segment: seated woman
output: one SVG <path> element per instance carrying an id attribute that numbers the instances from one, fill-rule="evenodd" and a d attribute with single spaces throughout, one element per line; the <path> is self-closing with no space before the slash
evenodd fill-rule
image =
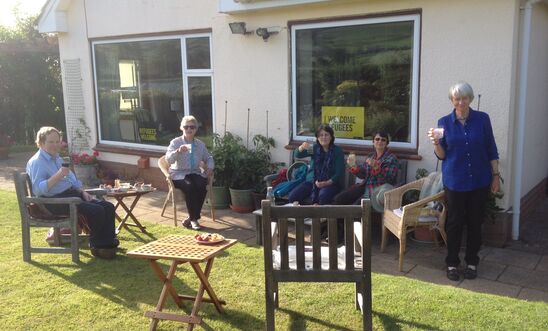
<path id="1" fill-rule="evenodd" d="M 166 159 L 171 165 L 169 169 L 174 186 L 182 191 L 185 195 L 185 200 L 189 214 L 189 218 L 185 219 L 181 224 L 185 227 L 197 230 L 201 228 L 198 221 L 200 219 L 201 211 L 207 192 L 206 188 L 207 182 L 207 177 L 211 175 L 214 167 L 214 161 L 203 142 L 195 137 L 198 127 L 198 122 L 194 116 L 184 116 L 179 127 L 183 132 L 182 136 L 175 138 L 171 141 L 166 153 Z M 200 167 L 202 162 L 207 166 L 204 173 Z"/>
<path id="2" fill-rule="evenodd" d="M 311 145 L 307 142 L 303 142 L 294 152 L 294 156 L 298 158 L 311 157 L 310 167 L 305 181 L 297 186 L 290 192 L 288 197 L 290 202 L 298 201 L 301 205 L 310 197 L 313 204 L 318 204 L 323 205 L 332 203 L 333 198 L 341 189 L 340 181 L 343 180 L 344 170 L 344 154 L 342 149 L 334 144 L 335 138 L 333 129 L 328 125 L 320 125 L 315 134 L 316 140 L 312 147 L 312 154 L 308 150 Z"/>
<path id="3" fill-rule="evenodd" d="M 358 177 L 364 179 L 361 183 L 353 185 L 334 197 L 334 204 L 345 205 L 350 205 L 362 197 L 370 197 L 373 189 L 386 183 L 391 184 L 395 184 L 399 165 L 398 161 L 395 155 L 388 150 L 389 138 L 387 132 L 377 132 L 374 137 L 373 141 L 375 152 L 369 154 L 364 163 L 360 166 L 352 166 L 349 171 Z"/>
<path id="4" fill-rule="evenodd" d="M 83 214 L 86 218 L 90 231 L 89 243 L 92 255 L 97 257 L 110 259 L 115 257 L 116 247 L 120 244 L 115 234 L 115 209 L 112 203 L 95 199 L 89 194 L 82 190 L 82 184 L 68 167 L 61 166 L 63 162 L 59 154 L 61 147 L 61 132 L 53 127 L 41 127 L 37 134 L 36 143 L 39 149 L 31 158 L 27 164 L 26 170 L 31 180 L 33 192 L 37 197 L 78 197 L 84 200 L 77 208 L 79 213 Z M 47 209 L 54 214 L 65 214 L 69 213 L 67 205 L 45 205 Z"/>

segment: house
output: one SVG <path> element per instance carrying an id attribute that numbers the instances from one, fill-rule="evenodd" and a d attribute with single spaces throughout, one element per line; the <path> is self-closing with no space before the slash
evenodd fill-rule
<path id="1" fill-rule="evenodd" d="M 518 237 L 519 221 L 546 192 L 548 171 L 547 140 L 548 110 L 543 97 L 548 89 L 548 0 L 491 0 L 477 1 L 387 0 L 157 0 L 49 0 L 44 6 L 39 21 L 39 32 L 58 34 L 68 132 L 74 146 L 100 150 L 102 162 L 126 171 L 136 171 L 138 162 L 149 177 L 158 172 L 155 165 L 170 139 L 179 134 L 179 121 L 184 114 L 194 114 L 201 123 L 200 135 L 206 138 L 228 130 L 241 136 L 261 134 L 273 137 L 278 146 L 272 155 L 276 160 L 290 162 L 290 154 L 287 150 L 312 136 L 319 123 L 329 121 L 337 128 L 337 140 L 347 152 L 365 153 L 372 149 L 371 135 L 376 128 L 388 130 L 392 137 L 391 147 L 400 157 L 410 160 L 408 178 L 412 178 L 417 168 L 435 169 L 437 164 L 425 132 L 452 109 L 447 97 L 448 87 L 459 80 L 469 81 L 477 95 L 472 106 L 490 114 L 499 150 L 501 171 L 505 179 L 503 208 L 514 208 L 514 240 Z M 83 124 L 91 129 L 90 140 L 70 133 L 81 129 Z"/>

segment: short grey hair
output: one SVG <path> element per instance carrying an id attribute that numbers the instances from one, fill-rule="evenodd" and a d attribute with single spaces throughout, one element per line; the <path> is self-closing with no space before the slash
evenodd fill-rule
<path id="1" fill-rule="evenodd" d="M 472 88 L 471 85 L 466 82 L 461 81 L 453 85 L 449 88 L 449 92 L 448 96 L 451 101 L 453 97 L 469 97 L 470 99 L 470 103 L 474 98 L 474 93 Z"/>
<path id="2" fill-rule="evenodd" d="M 60 138 L 62 138 L 62 134 L 59 130 L 54 127 L 46 126 L 40 128 L 36 135 L 36 139 L 35 141 L 36 145 L 40 148 L 45 142 L 48 135 L 52 133 L 56 133 L 58 134 Z"/>
<path id="3" fill-rule="evenodd" d="M 196 126 L 198 126 L 198 122 L 196 118 L 194 116 L 190 115 L 186 116 L 184 116 L 181 121 L 180 128 L 180 130 L 183 130 L 183 128 L 187 123 L 192 122 Z"/>

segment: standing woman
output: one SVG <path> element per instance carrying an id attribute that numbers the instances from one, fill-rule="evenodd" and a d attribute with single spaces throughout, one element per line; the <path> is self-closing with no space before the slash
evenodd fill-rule
<path id="1" fill-rule="evenodd" d="M 335 138 L 333 129 L 328 125 L 323 124 L 315 131 L 316 141 L 312 147 L 312 154 L 308 149 L 312 146 L 307 142 L 303 142 L 294 152 L 294 156 L 298 158 L 311 157 L 310 167 L 305 181 L 297 186 L 290 192 L 288 197 L 290 202 L 298 201 L 301 205 L 309 196 L 314 204 L 318 204 L 322 205 L 331 204 L 334 196 L 340 191 L 341 187 L 340 181 L 343 180 L 345 166 L 344 163 L 344 153 L 342 149 L 334 144 Z"/>
<path id="2" fill-rule="evenodd" d="M 364 179 L 361 183 L 353 185 L 335 196 L 334 201 L 335 204 L 346 205 L 352 204 L 364 195 L 370 197 L 373 189 L 386 183 L 394 185 L 396 181 L 399 165 L 398 161 L 396 156 L 388 150 L 389 137 L 386 132 L 379 131 L 374 136 L 373 142 L 375 151 L 368 156 L 364 163 L 360 166 L 353 166 L 348 170 L 359 178 Z"/>
<path id="3" fill-rule="evenodd" d="M 194 116 L 184 116 L 181 122 L 180 128 L 183 132 L 182 136 L 175 138 L 171 141 L 166 153 L 166 159 L 170 165 L 170 174 L 175 187 L 184 193 L 187 207 L 190 216 L 182 222 L 182 226 L 196 230 L 200 229 L 199 221 L 203 204 L 207 193 L 206 189 L 208 177 L 211 176 L 214 165 L 214 161 L 203 142 L 195 137 L 198 127 L 198 122 Z M 199 165 L 204 164 L 208 166 L 203 172 Z"/>
<path id="4" fill-rule="evenodd" d="M 443 160 L 442 167 L 443 182 L 448 205 L 448 216 L 446 224 L 447 242 L 448 253 L 446 258 L 447 270 L 447 277 L 451 280 L 456 281 L 460 279 L 458 268 L 460 262 L 459 257 L 463 227 L 467 227 L 465 261 L 467 265 L 463 273 L 465 279 L 473 279 L 477 277 L 478 254 L 482 242 L 481 231 L 485 207 L 489 192 L 498 192 L 499 186 L 498 153 L 489 116 L 485 113 L 469 108 L 474 96 L 472 87 L 467 82 L 459 82 L 449 88 L 449 96 L 454 108 L 452 112 L 438 120 L 438 128 L 442 128 L 443 135 L 437 134 L 438 130 L 429 129 L 428 136 L 434 146 L 434 151 L 439 160 Z"/>

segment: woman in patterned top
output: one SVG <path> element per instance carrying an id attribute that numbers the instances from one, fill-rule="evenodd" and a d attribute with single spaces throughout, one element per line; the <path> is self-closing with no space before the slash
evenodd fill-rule
<path id="1" fill-rule="evenodd" d="M 360 166 L 353 166 L 348 170 L 358 177 L 364 179 L 361 183 L 352 186 L 335 196 L 333 204 L 346 205 L 352 204 L 363 196 L 369 197 L 374 188 L 387 183 L 394 185 L 396 180 L 399 164 L 395 155 L 388 150 L 389 138 L 387 132 L 377 132 L 374 137 L 374 144 L 375 152 L 369 154 L 365 162 Z"/>
<path id="2" fill-rule="evenodd" d="M 181 122 L 180 128 L 183 132 L 182 136 L 175 138 L 171 141 L 166 153 L 166 159 L 170 164 L 170 174 L 175 187 L 185 193 L 185 197 L 187 208 L 189 212 L 189 217 L 183 221 L 182 225 L 187 228 L 191 227 L 195 230 L 199 230 L 200 226 L 198 222 L 206 194 L 207 177 L 211 175 L 214 167 L 214 162 L 204 143 L 195 137 L 198 127 L 198 122 L 194 116 L 184 116 Z M 204 171 L 200 167 L 201 164 L 207 165 Z"/>

